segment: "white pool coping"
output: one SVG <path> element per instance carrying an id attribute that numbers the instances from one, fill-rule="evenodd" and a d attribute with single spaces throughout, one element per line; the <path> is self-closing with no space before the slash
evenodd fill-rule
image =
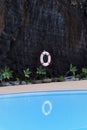
<path id="1" fill-rule="evenodd" d="M 10 94 L 14 93 L 29 92 L 34 92 L 49 91 L 64 90 L 87 90 L 87 80 L 83 80 L 79 81 L 75 81 L 63 82 L 56 82 L 48 83 L 36 84 L 22 85 L 14 86 L 0 87 L 0 94 Z"/>

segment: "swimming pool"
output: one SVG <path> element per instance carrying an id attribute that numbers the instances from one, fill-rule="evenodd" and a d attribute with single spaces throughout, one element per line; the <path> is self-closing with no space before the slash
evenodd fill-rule
<path id="1" fill-rule="evenodd" d="M 0 97 L 0 130 L 87 130 L 87 91 L 51 91 L 47 92 L 29 92 L 13 94 L 1 94 Z"/>

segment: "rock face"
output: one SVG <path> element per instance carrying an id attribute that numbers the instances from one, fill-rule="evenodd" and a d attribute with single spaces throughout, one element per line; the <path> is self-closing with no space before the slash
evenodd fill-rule
<path id="1" fill-rule="evenodd" d="M 49 76 L 58 76 L 58 74 L 62 74 L 66 72 L 68 70 L 70 63 L 77 66 L 79 68 L 84 67 L 82 66 L 87 66 L 87 18 L 85 14 L 84 15 L 84 10 L 85 0 L 74 1 L 74 5 L 72 0 L 0 0 L 0 68 L 2 68 L 7 65 L 11 68 L 17 73 L 21 75 L 22 70 L 28 67 L 33 71 L 33 75 L 36 70 L 37 67 L 41 65 L 40 62 L 40 55 L 43 50 L 44 50 L 48 51 L 51 55 L 52 59 L 50 66 L 46 67 Z"/>

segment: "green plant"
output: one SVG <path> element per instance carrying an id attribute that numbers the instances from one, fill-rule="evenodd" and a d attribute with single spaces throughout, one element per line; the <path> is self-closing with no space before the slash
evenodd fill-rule
<path id="1" fill-rule="evenodd" d="M 76 74 L 78 75 L 75 75 L 75 78 L 81 79 L 81 75 L 80 74 Z"/>
<path id="2" fill-rule="evenodd" d="M 37 68 L 37 72 L 36 73 L 40 76 L 46 76 L 46 71 L 43 67 L 42 69 L 42 66 L 40 66 Z"/>
<path id="3" fill-rule="evenodd" d="M 76 66 L 73 66 L 71 63 L 70 65 L 70 70 L 69 70 L 73 75 L 75 78 L 77 70 Z"/>
<path id="4" fill-rule="evenodd" d="M 16 81 L 20 81 L 20 78 L 18 77 L 16 77 Z"/>
<path id="5" fill-rule="evenodd" d="M 64 76 L 62 75 L 58 77 L 58 81 L 62 82 L 63 80 L 64 82 Z"/>
<path id="6" fill-rule="evenodd" d="M 82 68 L 82 76 L 86 78 L 87 78 L 87 68 Z"/>
<path id="7" fill-rule="evenodd" d="M 25 69 L 27 70 L 23 70 L 25 78 L 30 78 L 30 76 L 31 72 L 29 68 Z"/>
<path id="8" fill-rule="evenodd" d="M 31 72 L 29 68 L 28 68 L 24 70 L 23 71 L 25 79 L 26 84 L 27 83 L 31 82 L 30 76 L 32 72 Z"/>
<path id="9" fill-rule="evenodd" d="M 13 77 L 13 73 L 10 69 L 9 67 L 6 67 L 0 71 L 0 79 L 3 80 L 8 80 L 12 78 Z"/>

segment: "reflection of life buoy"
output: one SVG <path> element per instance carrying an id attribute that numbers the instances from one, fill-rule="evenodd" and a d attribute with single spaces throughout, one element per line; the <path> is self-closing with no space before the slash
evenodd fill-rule
<path id="1" fill-rule="evenodd" d="M 45 51 L 43 51 L 40 56 L 40 61 L 43 66 L 45 66 L 45 67 L 50 65 L 51 61 L 51 56 L 49 52 Z M 44 56 L 47 56 L 48 59 L 47 62 L 44 62 Z"/>
<path id="2" fill-rule="evenodd" d="M 42 106 L 42 112 L 45 116 L 49 116 L 47 115 L 51 114 L 52 108 L 52 103 L 48 100 L 44 102 Z M 46 110 L 46 108 L 48 105 L 48 110 Z"/>

